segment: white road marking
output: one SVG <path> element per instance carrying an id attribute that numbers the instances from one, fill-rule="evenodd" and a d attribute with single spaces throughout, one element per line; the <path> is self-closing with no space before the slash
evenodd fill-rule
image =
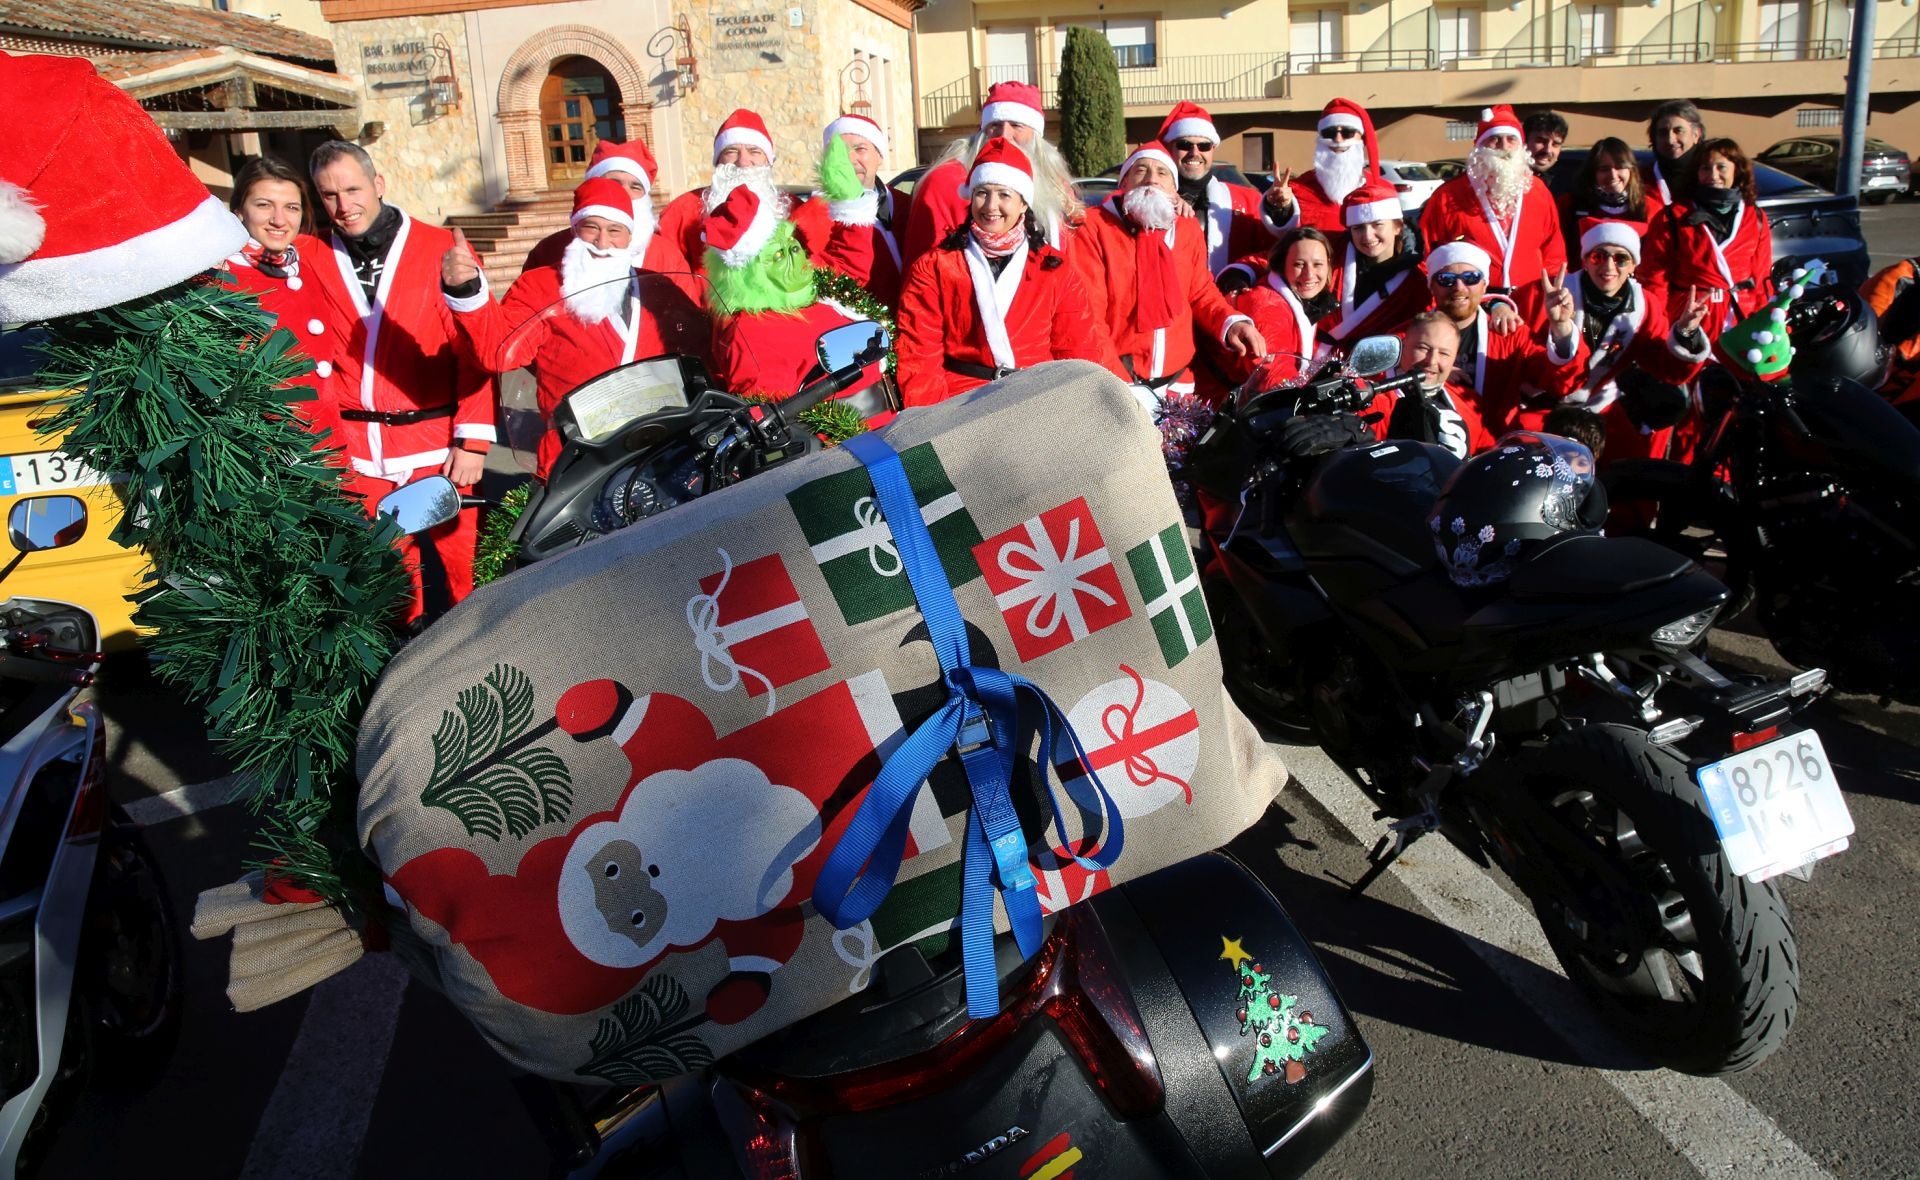
<path id="1" fill-rule="evenodd" d="M 1775 1180 L 1835 1180 L 1764 1113 L 1720 1080 L 1693 1077 L 1656 1069 L 1632 1072 L 1601 1064 L 1632 1059 L 1632 1053 L 1607 1031 L 1573 983 L 1566 979 L 1533 914 L 1438 835 L 1421 841 L 1389 870 L 1433 917 L 1456 931 L 1495 974 L 1638 1112 L 1703 1176 L 1760 1175 Z M 1365 848 L 1370 849 L 1386 827 L 1372 818 L 1375 806 L 1320 749 L 1282 745 L 1276 748 L 1295 779 Z M 1516 965 L 1514 956 L 1544 970 L 1531 972 Z"/>
<path id="2" fill-rule="evenodd" d="M 368 954 L 345 971 L 319 984 L 314 991 L 277 1083 L 256 1128 L 240 1180 L 332 1180 L 353 1175 L 392 1046 L 409 974 L 391 954 Z"/>
<path id="3" fill-rule="evenodd" d="M 143 827 L 167 822 L 234 802 L 236 793 L 251 781 L 252 774 L 241 772 L 210 781 L 182 786 L 162 794 L 144 797 L 123 805 L 123 810 L 134 824 Z"/>

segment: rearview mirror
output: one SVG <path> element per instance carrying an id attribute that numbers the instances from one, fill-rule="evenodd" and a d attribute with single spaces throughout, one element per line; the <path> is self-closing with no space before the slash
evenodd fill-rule
<path id="1" fill-rule="evenodd" d="M 14 548 L 23 554 L 60 548 L 76 543 L 85 533 L 88 513 L 85 503 L 73 495 L 52 495 L 30 498 L 16 502 L 9 513 L 9 539 Z"/>
<path id="2" fill-rule="evenodd" d="M 884 327 L 874 322 L 859 322 L 832 329 L 820 336 L 816 343 L 816 355 L 823 372 L 830 374 L 848 368 L 865 352 L 876 359 L 884 353 L 891 340 Z"/>
<path id="3" fill-rule="evenodd" d="M 1401 348 L 1399 338 L 1388 335 L 1364 337 L 1355 347 L 1350 357 L 1350 366 L 1357 375 L 1365 377 L 1378 375 L 1394 367 L 1400 359 Z"/>
<path id="4" fill-rule="evenodd" d="M 461 510 L 460 496 L 452 483 L 445 476 L 433 475 L 403 486 L 383 497 L 378 504 L 377 514 L 394 518 L 404 533 L 415 534 L 454 520 Z"/>

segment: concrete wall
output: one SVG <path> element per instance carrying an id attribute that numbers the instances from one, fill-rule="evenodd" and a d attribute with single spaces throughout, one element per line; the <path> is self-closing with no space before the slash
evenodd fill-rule
<path id="1" fill-rule="evenodd" d="M 479 211 L 489 202 L 480 149 L 482 104 L 475 101 L 478 80 L 473 75 L 464 19 L 458 14 L 386 18 L 333 25 L 337 71 L 361 82 L 363 119 L 384 125 L 379 137 L 361 139 L 387 183 L 387 199 L 417 218 L 437 223 L 454 214 Z M 453 52 L 463 98 L 458 107 L 444 112 L 422 102 L 422 87 L 411 84 L 409 72 L 391 67 L 393 46 L 432 42 L 436 34 L 444 39 Z"/>

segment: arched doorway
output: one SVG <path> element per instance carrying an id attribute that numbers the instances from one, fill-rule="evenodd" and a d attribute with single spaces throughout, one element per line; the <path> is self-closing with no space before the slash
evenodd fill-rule
<path id="1" fill-rule="evenodd" d="M 554 62 L 540 92 L 540 111 L 546 175 L 549 189 L 570 189 L 581 181 L 596 144 L 604 138 L 623 143 L 627 138 L 619 86 L 611 72 L 589 57 L 571 56 Z"/>

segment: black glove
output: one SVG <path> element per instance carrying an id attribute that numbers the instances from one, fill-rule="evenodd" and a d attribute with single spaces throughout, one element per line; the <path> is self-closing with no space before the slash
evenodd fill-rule
<path id="1" fill-rule="evenodd" d="M 1300 459 L 1322 454 L 1351 445 L 1374 442 L 1374 434 L 1366 423 L 1351 413 L 1338 412 L 1328 415 L 1302 415 L 1289 419 L 1281 429 L 1278 441 L 1280 452 L 1289 458 Z"/>
<path id="2" fill-rule="evenodd" d="M 1620 374 L 1617 381 L 1625 408 L 1634 424 L 1657 430 L 1672 426 L 1681 420 L 1689 406 L 1689 397 L 1685 388 L 1657 381 L 1639 368 L 1630 368 Z"/>

